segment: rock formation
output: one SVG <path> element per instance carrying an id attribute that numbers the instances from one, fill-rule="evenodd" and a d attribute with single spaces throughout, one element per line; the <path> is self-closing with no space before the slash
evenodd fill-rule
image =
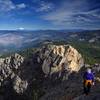
<path id="1" fill-rule="evenodd" d="M 54 73 L 58 73 L 59 71 L 59 73 L 65 70 L 68 72 L 70 72 L 70 73 L 74 71 L 74 72 L 78 72 L 81 68 L 83 66 L 83 62 L 84 62 L 82 57 L 81 55 L 76 49 L 69 45 L 46 45 L 48 46 L 44 46 L 39 52 L 38 62 L 43 61 L 42 68 L 43 71 L 47 76 L 48 74 L 52 75 Z"/>
<path id="2" fill-rule="evenodd" d="M 74 48 L 70 45 L 54 45 L 48 44 L 50 45 L 45 45 L 36 52 L 34 53 L 33 54 L 31 58 L 25 58 L 18 54 L 15 54 L 9 57 L 4 58 L 0 58 L 0 86 L 2 86 L 8 84 L 11 80 L 12 84 L 13 90 L 15 90 L 15 92 L 19 94 L 23 94 L 27 89 L 30 85 L 32 81 L 33 80 L 45 82 L 41 79 L 47 78 L 46 79 L 48 78 L 56 80 L 56 79 L 67 80 L 69 75 L 73 72 L 75 72 L 77 73 L 82 67 L 84 63 L 84 61 L 80 53 Z M 45 84 L 47 82 L 46 80 Z M 52 78 L 53 77 L 55 78 Z"/>
<path id="3" fill-rule="evenodd" d="M 15 54 L 11 56 L 4 59 L 1 58 L 0 61 L 0 86 L 5 85 L 3 84 L 7 84 L 7 82 L 12 81 L 13 81 L 13 85 L 14 89 L 17 93 L 23 93 L 23 92 L 27 87 L 27 82 L 22 81 L 19 77 L 18 75 L 19 69 L 19 68 L 24 61 L 24 57 L 23 57 L 18 54 Z"/>

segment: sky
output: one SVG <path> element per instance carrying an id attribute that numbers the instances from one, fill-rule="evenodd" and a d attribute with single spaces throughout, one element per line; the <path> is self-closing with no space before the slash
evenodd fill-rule
<path id="1" fill-rule="evenodd" d="M 0 0 L 0 30 L 14 30 L 18 29 L 23 30 L 23 29 L 30 30 L 37 30 L 56 29 L 100 29 L 100 0 Z"/>

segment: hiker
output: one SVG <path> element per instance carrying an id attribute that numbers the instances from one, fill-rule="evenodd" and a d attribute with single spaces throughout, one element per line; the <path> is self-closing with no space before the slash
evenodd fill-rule
<path id="1" fill-rule="evenodd" d="M 83 77 L 84 81 L 83 84 L 84 88 L 84 92 L 87 96 L 90 92 L 92 84 L 93 86 L 94 84 L 94 77 L 93 73 L 89 67 L 86 72 L 85 72 Z"/>

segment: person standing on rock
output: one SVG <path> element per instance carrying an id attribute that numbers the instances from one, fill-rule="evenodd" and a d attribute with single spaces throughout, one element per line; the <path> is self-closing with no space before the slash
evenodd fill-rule
<path id="1" fill-rule="evenodd" d="M 84 88 L 84 92 L 87 96 L 90 92 L 92 84 L 93 86 L 94 84 L 94 75 L 90 68 L 88 68 L 86 72 L 85 72 L 83 76 L 84 81 L 83 84 Z"/>

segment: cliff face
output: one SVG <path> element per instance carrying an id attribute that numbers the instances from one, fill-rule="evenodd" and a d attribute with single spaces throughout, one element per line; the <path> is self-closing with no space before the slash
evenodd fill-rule
<path id="1" fill-rule="evenodd" d="M 55 73 L 60 72 L 64 70 L 68 71 L 69 72 L 74 72 L 72 71 L 77 72 L 81 69 L 81 66 L 82 68 L 84 62 L 82 57 L 81 55 L 76 49 L 69 45 L 58 45 L 60 46 L 54 45 L 46 45 L 48 46 L 44 46 L 40 51 L 39 54 L 38 61 L 42 60 L 43 61 L 42 68 L 43 71 L 46 75 Z"/>
<path id="2" fill-rule="evenodd" d="M 38 83 L 40 87 L 40 82 L 44 83 L 42 86 L 46 83 L 46 84 L 51 85 L 49 84 L 48 83 L 49 80 L 50 82 L 55 81 L 60 79 L 61 81 L 66 80 L 67 80 L 70 74 L 74 72 L 78 72 L 82 67 L 84 63 L 84 61 L 81 55 L 76 49 L 69 45 L 45 45 L 36 52 L 32 54 L 31 58 L 25 58 L 18 54 L 15 54 L 9 57 L 3 58 L 5 59 L 0 58 L 0 87 L 3 86 L 7 85 L 11 82 L 13 83 L 11 84 L 14 91 L 19 94 L 23 94 L 26 90 L 29 91 L 29 89 L 31 90 L 32 81 L 36 82 L 36 84 Z M 42 80 L 44 79 L 48 79 L 48 81 Z"/>

